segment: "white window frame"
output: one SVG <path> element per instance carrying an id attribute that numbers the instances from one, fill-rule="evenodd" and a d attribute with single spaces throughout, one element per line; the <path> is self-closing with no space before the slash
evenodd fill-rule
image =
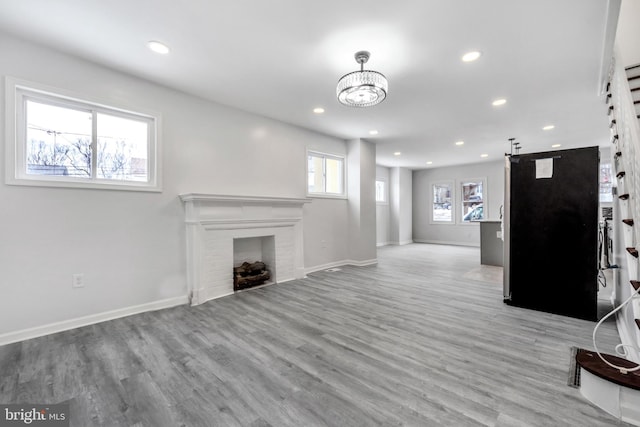
<path id="1" fill-rule="evenodd" d="M 345 155 L 343 155 L 332 153 L 326 153 L 310 149 L 307 149 L 305 160 L 306 182 L 306 193 L 308 197 L 324 198 L 347 199 L 347 160 Z M 309 164 L 308 160 L 309 156 L 313 156 L 320 157 L 324 159 L 336 159 L 342 161 L 342 173 L 343 181 L 342 186 L 343 192 L 339 194 L 338 193 L 316 192 L 309 192 L 309 184 L 308 180 L 309 172 Z M 323 184 L 326 185 L 325 179 L 323 177 Z"/>
<path id="2" fill-rule="evenodd" d="M 486 220 L 488 217 L 487 192 L 487 181 L 486 177 L 478 177 L 476 178 L 471 178 L 463 179 L 457 182 L 457 190 L 459 190 L 460 196 L 459 204 L 458 208 L 461 211 L 458 211 L 459 219 L 459 224 L 464 225 L 476 224 L 481 221 Z M 463 219 L 465 215 L 462 210 L 464 206 L 464 201 L 463 199 L 464 195 L 462 189 L 463 184 L 470 182 L 482 182 L 482 190 L 483 218 L 480 220 L 476 220 L 464 221 Z"/>
<path id="3" fill-rule="evenodd" d="M 388 179 L 379 177 L 375 179 L 376 183 L 376 187 L 377 186 L 377 182 L 382 182 L 384 185 L 383 192 L 382 197 L 383 195 L 383 200 L 378 200 L 377 197 L 377 188 L 376 191 L 376 204 L 379 205 L 388 205 L 389 203 L 389 195 L 388 197 L 389 191 L 387 181 L 387 180 Z"/>
<path id="4" fill-rule="evenodd" d="M 430 193 L 429 196 L 429 212 L 430 224 L 435 225 L 456 225 L 456 184 L 454 180 L 444 180 L 442 181 L 435 181 L 430 183 L 429 188 Z M 433 214 L 435 201 L 434 200 L 434 185 L 448 185 L 451 190 L 451 221 L 436 221 Z"/>
<path id="5" fill-rule="evenodd" d="M 159 113 L 109 106 L 105 103 L 78 96 L 68 91 L 18 79 L 7 76 L 5 82 L 6 132 L 5 144 L 6 184 L 13 185 L 120 190 L 162 192 L 161 168 L 162 162 L 160 136 L 161 118 Z M 143 182 L 102 179 L 91 177 L 82 178 L 51 175 L 34 175 L 26 173 L 26 100 L 33 100 L 47 104 L 100 113 L 147 122 L 149 131 L 147 152 L 148 164 L 148 180 Z M 94 160 L 92 167 L 97 167 Z"/>

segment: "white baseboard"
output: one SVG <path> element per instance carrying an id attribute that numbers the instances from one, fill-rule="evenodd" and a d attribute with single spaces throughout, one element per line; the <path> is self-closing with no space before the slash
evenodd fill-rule
<path id="1" fill-rule="evenodd" d="M 375 259 L 365 260 L 361 261 L 351 260 L 343 260 L 324 264 L 306 268 L 305 270 L 306 274 L 312 273 L 314 272 L 342 266 L 347 265 L 361 266 L 359 267 L 370 265 L 377 264 L 377 258 Z"/>
<path id="2" fill-rule="evenodd" d="M 413 242 L 416 243 L 438 244 L 445 245 L 461 246 L 476 247 L 480 247 L 480 243 L 474 243 L 454 241 L 444 241 L 425 239 L 414 239 Z"/>
<path id="3" fill-rule="evenodd" d="M 0 346 L 21 341 L 80 327 L 115 319 L 150 311 L 153 311 L 180 305 L 188 304 L 188 298 L 185 294 L 184 296 L 176 297 L 128 307 L 62 321 L 17 331 L 0 334 Z"/>
<path id="4" fill-rule="evenodd" d="M 381 242 L 376 244 L 377 247 L 390 246 L 398 246 L 410 244 L 414 243 L 414 240 L 408 240 L 404 241 L 399 241 L 401 242 L 393 241 Z"/>
<path id="5" fill-rule="evenodd" d="M 412 240 L 407 240 L 405 241 L 397 241 L 387 242 L 387 246 L 388 245 L 400 246 L 414 243 L 414 241 Z"/>

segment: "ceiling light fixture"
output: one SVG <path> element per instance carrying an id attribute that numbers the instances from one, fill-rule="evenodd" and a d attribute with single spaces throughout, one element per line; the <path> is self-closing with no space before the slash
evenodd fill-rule
<path id="1" fill-rule="evenodd" d="M 458 141 L 454 143 L 456 144 L 454 145 L 460 146 L 464 145 L 464 141 Z"/>
<path id="2" fill-rule="evenodd" d="M 493 106 L 500 106 L 505 104 L 506 103 L 506 99 L 496 99 L 498 100 L 494 100 L 492 103 Z"/>
<path id="3" fill-rule="evenodd" d="M 394 152 L 394 154 L 393 152 L 394 156 L 400 156 L 401 154 L 401 152 Z"/>
<path id="4" fill-rule="evenodd" d="M 337 87 L 336 92 L 339 102 L 344 105 L 355 107 L 367 107 L 376 105 L 382 102 L 386 97 L 388 90 L 388 83 L 386 77 L 382 74 L 376 71 L 368 70 L 364 70 L 364 65 L 370 57 L 370 53 L 366 51 L 360 51 L 355 53 L 355 61 L 361 65 L 360 71 L 355 71 L 347 74 L 340 78 Z"/>
<path id="5" fill-rule="evenodd" d="M 472 51 L 467 53 L 462 57 L 462 61 L 467 62 L 471 62 L 476 60 L 481 56 L 481 52 L 477 51 Z"/>
<path id="6" fill-rule="evenodd" d="M 321 107 L 317 107 L 313 109 L 313 112 L 316 114 L 321 114 L 325 112 L 324 108 Z"/>
<path id="7" fill-rule="evenodd" d="M 562 145 L 560 144 L 554 144 L 550 146 L 553 148 L 558 148 Z"/>
<path id="8" fill-rule="evenodd" d="M 488 156 L 489 155 L 484 153 L 479 156 L 482 158 L 487 158 Z"/>
<path id="9" fill-rule="evenodd" d="M 546 130 L 550 130 L 555 128 L 555 126 L 553 125 L 546 125 L 548 126 L 544 126 L 542 129 L 546 131 Z"/>
<path id="10" fill-rule="evenodd" d="M 430 165 L 434 162 L 430 161 L 427 161 L 426 164 L 428 165 Z"/>
<path id="11" fill-rule="evenodd" d="M 160 42 L 156 41 L 149 41 L 147 44 L 150 50 L 160 54 L 168 54 L 170 50 L 166 45 Z"/>
<path id="12" fill-rule="evenodd" d="M 377 135 L 379 134 L 378 130 L 370 130 L 369 133 L 371 135 Z"/>

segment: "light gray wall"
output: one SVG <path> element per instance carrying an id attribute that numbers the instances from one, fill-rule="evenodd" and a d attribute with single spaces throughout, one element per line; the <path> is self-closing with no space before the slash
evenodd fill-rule
<path id="1" fill-rule="evenodd" d="M 185 251 L 185 227 L 183 223 L 183 207 L 177 195 L 188 192 L 295 197 L 306 197 L 306 147 L 312 147 L 321 151 L 347 153 L 342 141 L 200 99 L 42 47 L 0 35 L 0 73 L 77 93 L 80 98 L 98 99 L 112 106 L 157 111 L 162 114 L 162 139 L 164 151 L 163 177 L 164 189 L 159 193 L 29 187 L 0 185 L 0 335 L 77 319 L 89 318 L 97 313 L 118 314 L 136 307 L 143 309 L 155 304 L 186 302 Z M 305 267 L 347 260 L 348 222 L 346 200 L 315 200 L 304 207 Z M 73 273 L 84 273 L 86 287 L 72 290 L 71 279 Z M 360 223 L 374 237 L 375 214 Z M 4 102 L 0 102 L 0 115 L 4 123 Z M 0 150 L 0 164 L 4 168 L 4 150 Z M 370 172 L 372 182 L 375 174 L 374 164 Z"/>
<path id="2" fill-rule="evenodd" d="M 358 139 L 347 141 L 348 157 L 348 198 L 349 220 L 349 259 L 358 264 L 366 264 L 375 262 L 377 258 L 376 247 L 376 237 L 375 233 L 376 225 L 375 181 L 376 173 L 376 153 L 374 144 Z"/>
<path id="3" fill-rule="evenodd" d="M 471 246 L 480 246 L 480 232 L 478 223 L 461 223 L 460 198 L 460 191 L 458 187 L 461 181 L 472 178 L 485 178 L 487 187 L 484 192 L 485 219 L 499 219 L 499 207 L 503 204 L 504 190 L 504 161 L 498 161 L 451 167 L 420 170 L 413 171 L 413 241 L 421 242 L 464 245 Z M 455 194 L 454 213 L 456 222 L 452 224 L 431 224 L 431 187 L 434 182 L 453 181 Z"/>
<path id="4" fill-rule="evenodd" d="M 390 169 L 390 243 L 397 245 L 407 244 L 413 242 L 412 206 L 413 202 L 412 183 L 412 171 L 405 168 L 394 167 Z"/>
<path id="5" fill-rule="evenodd" d="M 382 246 L 390 244 L 390 216 L 389 185 L 390 184 L 389 177 L 390 177 L 389 168 L 382 166 L 376 166 L 376 179 L 380 179 L 384 181 L 386 194 L 384 203 L 376 203 L 376 242 L 377 246 Z"/>
<path id="6" fill-rule="evenodd" d="M 616 36 L 616 44 L 619 58 L 617 59 L 622 61 L 622 65 L 626 67 L 640 64 L 640 43 L 637 42 L 640 40 L 640 26 L 638 22 L 640 15 L 640 0 L 622 0 Z"/>

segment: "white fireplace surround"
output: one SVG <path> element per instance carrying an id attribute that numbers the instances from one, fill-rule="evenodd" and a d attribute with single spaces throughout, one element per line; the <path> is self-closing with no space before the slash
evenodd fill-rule
<path id="1" fill-rule="evenodd" d="M 260 197 L 189 193 L 180 195 L 185 207 L 187 274 L 188 292 L 191 305 L 201 304 L 209 300 L 232 294 L 233 290 L 234 239 L 273 236 L 275 243 L 275 270 L 277 277 L 272 277 L 273 282 L 280 283 L 305 277 L 303 250 L 303 206 L 312 200 L 301 198 Z"/>

